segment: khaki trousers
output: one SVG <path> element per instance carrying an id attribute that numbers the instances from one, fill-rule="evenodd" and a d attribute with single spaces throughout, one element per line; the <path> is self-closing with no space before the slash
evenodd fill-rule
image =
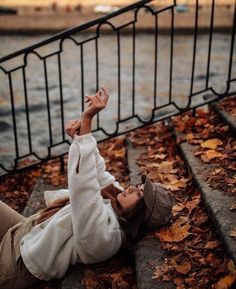
<path id="1" fill-rule="evenodd" d="M 0 202 L 0 289 L 21 289 L 28 288 L 40 280 L 36 278 L 29 272 L 24 264 L 20 254 L 20 241 L 23 236 L 32 228 L 32 218 L 25 218 L 17 212 L 1 201 Z"/>

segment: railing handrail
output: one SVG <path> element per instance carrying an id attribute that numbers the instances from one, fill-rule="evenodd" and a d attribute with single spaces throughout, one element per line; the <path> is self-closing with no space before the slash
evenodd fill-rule
<path id="1" fill-rule="evenodd" d="M 94 132 L 98 142 L 123 134 L 154 122 L 159 121 L 236 93 L 235 88 L 231 83 L 236 82 L 235 72 L 232 68 L 236 60 L 233 56 L 235 51 L 236 11 L 236 1 L 234 8 L 234 13 L 230 19 L 231 33 L 227 43 L 225 51 L 226 55 L 225 68 L 219 75 L 222 83 L 224 91 L 212 82 L 211 73 L 214 60 L 212 56 L 214 25 L 214 13 L 215 1 L 213 0 L 209 18 L 211 20 L 208 27 L 209 36 L 204 43 L 207 49 L 206 54 L 206 60 L 200 61 L 201 67 L 199 71 L 199 59 L 197 49 L 200 42 L 198 36 L 199 31 L 198 18 L 199 0 L 196 0 L 194 29 L 186 49 L 182 56 L 189 57 L 190 62 L 184 62 L 185 68 L 192 72 L 185 79 L 175 75 L 175 23 L 177 0 L 165 5 L 149 5 L 154 0 L 142 0 L 104 16 L 67 30 L 61 32 L 26 48 L 10 54 L 0 59 L 0 71 L 3 82 L 0 94 L 6 102 L 7 114 L 1 114 L 0 121 L 6 122 L 6 129 L 1 132 L 7 141 L 3 142 L 2 147 L 6 150 L 6 154 L 1 156 L 0 165 L 0 173 L 8 173 L 34 165 L 65 154 L 63 145 L 69 146 L 70 141 L 65 137 L 64 122 L 74 115 L 79 118 L 85 106 L 84 99 L 85 88 L 89 82 L 90 89 L 98 90 L 101 84 L 101 78 L 104 67 L 108 69 L 105 74 L 111 73 L 108 78 L 113 80 L 117 88 L 113 104 L 112 116 L 113 124 L 107 123 L 107 117 L 97 116 Z M 147 48 L 141 51 L 142 65 L 138 65 L 140 57 L 139 45 L 143 35 L 138 39 L 139 24 L 147 12 L 149 17 L 148 22 L 151 40 Z M 160 28 L 159 21 L 162 15 L 167 16 L 168 22 L 166 27 L 168 31 L 165 53 L 160 48 L 164 46 L 159 37 Z M 78 74 L 80 97 L 74 95 L 74 87 L 66 89 L 67 80 L 71 81 L 70 72 Z M 34 138 L 38 128 L 35 129 L 36 111 L 42 116 L 45 125 L 39 132 L 42 139 Z M 113 42 L 108 45 L 103 39 L 103 31 L 108 31 L 107 27 L 103 30 L 102 26 L 110 25 Z M 67 50 L 67 46 L 63 44 L 67 39 L 73 42 L 75 50 Z M 185 80 L 184 88 L 174 92 L 174 86 L 179 84 L 179 80 Z M 126 28 L 131 34 L 127 46 L 123 46 L 122 37 L 127 37 Z M 165 75 L 164 89 L 160 90 L 157 84 Z M 146 71 L 146 62 L 150 72 L 146 78 L 142 76 L 143 82 L 139 76 Z M 88 62 L 92 69 L 92 76 L 84 70 Z M 147 85 L 147 77 L 150 88 L 147 96 L 142 88 Z M 148 110 L 148 114 L 136 104 L 140 101 Z M 197 83 L 197 76 L 202 76 L 203 82 Z M 50 83 L 57 89 L 50 93 Z M 204 99 L 204 94 L 211 94 L 212 98 Z M 129 60 L 126 67 L 123 62 L 124 58 Z M 76 41 L 81 35 L 85 37 L 80 41 Z M 102 43 L 106 46 L 106 50 L 102 51 Z M 33 70 L 33 76 L 29 73 L 36 67 L 37 72 Z M 51 43 L 56 45 L 47 50 Z M 181 65 L 180 73 L 185 75 Z M 121 73 L 128 77 L 124 80 Z M 47 48 L 40 52 L 38 48 Z M 71 58 L 65 58 L 68 52 Z M 40 93 L 38 89 L 38 80 L 40 84 Z M 90 45 L 89 49 L 85 49 L 86 45 Z M 94 86 L 90 85 L 92 79 Z M 143 9 L 143 14 L 138 12 Z M 35 109 L 38 104 L 42 105 Z M 39 153 L 42 148 L 43 154 Z M 182 97 L 185 98 L 182 104 Z"/>
<path id="2" fill-rule="evenodd" d="M 10 59 L 14 57 L 16 57 L 23 53 L 27 53 L 30 52 L 35 49 L 48 44 L 54 41 L 65 38 L 69 34 L 71 34 L 79 32 L 97 24 L 107 21 L 109 19 L 133 9 L 133 8 L 137 8 L 143 6 L 143 5 L 153 1 L 154 0 L 142 0 L 129 5 L 124 7 L 118 10 L 104 16 L 95 19 L 75 27 L 67 29 L 54 35 L 54 36 L 47 38 L 23 49 L 17 51 L 1 58 L 0 59 L 0 63 L 1 63 Z M 175 3 L 176 0 L 172 1 Z"/>

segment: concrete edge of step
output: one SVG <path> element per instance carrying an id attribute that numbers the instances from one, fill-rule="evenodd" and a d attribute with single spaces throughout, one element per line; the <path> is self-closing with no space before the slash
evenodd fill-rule
<path id="1" fill-rule="evenodd" d="M 149 237 L 145 237 L 138 242 L 137 248 L 134 255 L 135 265 L 135 271 L 138 289 L 164 289 L 162 288 L 170 289 L 174 289 L 175 285 L 171 282 L 167 282 L 159 281 L 153 278 L 155 266 L 161 266 L 163 265 L 168 254 L 168 252 L 162 249 L 160 241 L 158 239 Z M 127 136 L 127 153 L 128 165 L 130 172 L 130 180 L 132 185 L 138 185 L 141 181 L 141 176 L 136 162 L 139 157 L 146 149 L 142 147 L 134 147 Z"/>
<path id="2" fill-rule="evenodd" d="M 46 182 L 43 178 L 39 177 L 36 182 L 32 191 L 25 207 L 22 213 L 24 215 L 22 216 L 28 217 L 35 213 L 40 209 L 45 207 L 46 206 L 44 198 L 44 193 L 46 190 L 50 190 L 61 189 L 65 187 L 59 186 L 61 187 L 56 187 Z"/>
<path id="3" fill-rule="evenodd" d="M 194 151 L 196 146 L 189 144 L 185 141 L 179 144 L 182 154 L 186 162 L 190 168 L 196 185 L 202 195 L 202 199 L 207 209 L 210 216 L 213 221 L 217 232 L 220 238 L 224 244 L 227 252 L 230 258 L 236 263 L 236 239 L 231 237 L 230 236 L 230 231 L 236 227 L 236 212 L 229 209 L 231 206 L 236 203 L 236 196 L 229 196 L 225 194 L 221 191 L 214 189 L 210 187 L 206 180 L 206 172 L 208 172 L 211 166 L 210 164 L 204 163 L 195 156 L 194 155 Z M 175 131 L 175 136 L 179 135 L 179 133 Z"/>
<path id="4" fill-rule="evenodd" d="M 82 282 L 85 276 L 84 271 L 84 265 L 82 264 L 76 264 L 78 265 L 71 266 L 68 271 L 66 275 L 62 280 L 61 289 L 85 289 L 87 288 L 82 285 Z"/>
<path id="5" fill-rule="evenodd" d="M 228 112 L 220 108 L 218 102 L 211 102 L 213 103 L 209 103 L 209 108 L 213 110 L 225 123 L 229 125 L 231 131 L 235 134 L 236 134 L 236 119 L 231 116 Z"/>

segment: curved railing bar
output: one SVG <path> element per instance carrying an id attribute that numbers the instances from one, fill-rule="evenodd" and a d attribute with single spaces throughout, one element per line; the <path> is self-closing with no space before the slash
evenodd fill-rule
<path id="1" fill-rule="evenodd" d="M 0 70 L 1 70 L 6 74 L 8 74 L 8 71 L 6 70 L 1 66 L 0 65 Z"/>
<path id="2" fill-rule="evenodd" d="M 192 95 L 193 91 L 194 76 L 195 70 L 196 51 L 197 41 L 198 25 L 198 9 L 199 5 L 198 0 L 196 0 L 195 15 L 195 23 L 194 36 L 193 53 L 192 67 L 191 80 L 190 91 L 190 95 Z"/>
<path id="3" fill-rule="evenodd" d="M 196 0 L 195 23 L 193 46 L 193 53 L 191 77 L 190 92 L 188 96 L 188 103 L 182 107 L 172 100 L 172 81 L 174 49 L 174 9 L 176 5 L 176 0 L 170 5 L 159 10 L 154 10 L 149 4 L 153 0 L 147 0 L 135 3 L 118 11 L 82 25 L 65 31 L 20 51 L 11 54 L 0 59 L 0 64 L 7 61 L 22 54 L 23 60 L 23 64 L 8 71 L 4 67 L 0 66 L 0 71 L 8 75 L 11 106 L 11 110 L 13 127 L 15 144 L 15 154 L 14 167 L 8 168 L 4 165 L 0 163 L 0 168 L 8 172 L 18 169 L 21 165 L 18 161 L 32 155 L 37 160 L 32 166 L 36 163 L 43 162 L 54 157 L 53 152 L 53 147 L 59 146 L 65 143 L 71 144 L 65 137 L 64 126 L 64 109 L 63 86 L 61 56 L 63 52 L 63 45 L 65 40 L 71 40 L 76 46 L 80 46 L 81 91 L 81 109 L 84 110 L 84 44 L 88 42 L 92 43 L 94 40 L 95 46 L 96 88 L 99 89 L 99 66 L 98 41 L 103 25 L 109 25 L 116 34 L 117 40 L 117 51 L 118 75 L 117 79 L 118 89 L 118 97 L 117 120 L 115 124 L 115 129 L 111 134 L 108 129 L 100 127 L 100 117 L 98 113 L 97 118 L 97 129 L 92 132 L 100 131 L 109 138 L 134 130 L 134 128 L 128 129 L 119 126 L 126 121 L 136 119 L 140 125 L 135 125 L 135 128 L 143 127 L 157 120 L 164 119 L 170 115 L 175 115 L 190 109 L 193 97 L 205 92 L 210 92 L 215 96 L 214 100 L 234 93 L 229 93 L 231 82 L 236 81 L 236 79 L 231 79 L 233 56 L 234 50 L 236 18 L 236 1 L 235 4 L 234 17 L 232 31 L 231 44 L 229 54 L 229 60 L 228 79 L 226 82 L 226 91 L 217 93 L 213 87 L 208 87 L 209 83 L 210 68 L 212 44 L 212 40 L 214 25 L 214 10 L 215 0 L 213 0 L 211 12 L 211 21 L 210 25 L 206 79 L 205 89 L 193 93 L 194 87 L 194 81 L 197 46 L 198 20 L 198 0 Z M 140 114 L 135 111 L 135 96 L 136 50 L 136 25 L 139 16 L 138 14 L 141 8 L 147 9 L 155 19 L 155 26 L 154 35 L 155 39 L 154 88 L 154 98 L 152 111 L 150 116 L 142 119 Z M 44 157 L 39 155 L 43 153 L 33 151 L 28 103 L 26 76 L 26 67 L 29 61 L 28 56 L 32 54 L 36 56 L 43 61 L 45 80 L 46 104 L 48 116 L 49 142 L 49 146 L 43 151 Z M 158 38 L 158 14 L 171 9 L 170 42 L 171 40 L 170 51 L 169 102 L 161 106 L 157 106 L 157 90 Z M 133 54 L 132 63 L 133 72 L 132 79 L 132 111 L 130 116 L 124 119 L 121 118 L 121 45 L 120 34 L 123 28 L 130 26 L 132 35 L 132 50 Z M 28 132 L 28 140 L 29 154 L 23 156 L 19 156 L 19 150 L 17 136 L 16 114 L 14 102 L 14 81 L 12 72 L 22 69 L 25 112 L 26 114 L 26 124 Z M 61 122 L 61 142 L 54 143 L 53 139 L 51 121 L 49 93 L 47 65 L 48 58 L 56 55 L 58 64 L 59 98 Z M 110 19 L 123 13 L 132 10 L 133 14 L 132 21 L 119 26 L 113 24 Z M 43 55 L 36 49 L 59 40 L 58 50 L 47 55 Z M 83 31 L 94 26 L 96 35 L 81 40 L 77 40 L 74 34 Z M 161 109 L 172 106 L 171 113 L 167 111 L 160 117 L 154 113 Z M 193 106 L 197 107 L 213 100 L 208 100 L 208 102 L 200 102 Z"/>
<path id="4" fill-rule="evenodd" d="M 206 83 L 205 87 L 208 88 L 209 80 L 210 67 L 211 55 L 212 40 L 213 30 L 214 15 L 215 1 L 216 0 L 212 0 L 211 18 L 210 25 L 209 41 L 208 52 L 207 68 L 206 79 Z"/>
<path id="5" fill-rule="evenodd" d="M 53 37 L 48 38 L 35 44 L 24 49 L 22 49 L 14 53 L 12 53 L 4 57 L 0 58 L 0 63 L 8 60 L 12 58 L 20 55 L 20 54 L 29 52 L 39 47 L 50 43 L 55 41 L 56 40 L 62 39 L 68 36 L 68 34 L 73 34 L 82 31 L 95 25 L 105 21 L 118 15 L 133 9 L 139 6 L 143 6 L 143 5 L 152 1 L 154 0 L 143 0 L 138 2 L 137 2 L 109 14 L 96 19 L 88 22 L 79 26 L 72 28 L 66 30 L 57 34 Z"/>
<path id="6" fill-rule="evenodd" d="M 228 76 L 228 80 L 230 80 L 231 76 L 232 68 L 233 58 L 234 44 L 235 40 L 236 26 L 236 2 L 235 0 L 234 15 L 233 20 L 232 35 L 231 44 L 229 60 L 229 67 Z"/>

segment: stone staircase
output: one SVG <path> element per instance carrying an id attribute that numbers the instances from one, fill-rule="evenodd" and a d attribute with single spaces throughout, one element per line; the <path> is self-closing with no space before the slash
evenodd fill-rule
<path id="1" fill-rule="evenodd" d="M 236 211 L 228 210 L 232 205 L 236 203 L 236 196 L 225 196 L 221 191 L 213 189 L 206 183 L 206 173 L 210 170 L 211 164 L 203 164 L 198 158 L 194 156 L 194 146 L 189 144 L 185 141 L 180 143 L 179 146 L 187 166 L 189 167 L 193 175 L 193 180 L 198 189 L 201 193 L 204 204 L 208 211 L 210 216 L 214 223 L 219 236 L 222 241 L 229 256 L 236 264 L 236 239 L 230 236 L 230 231 L 236 228 Z M 152 278 L 153 274 L 153 266 L 161 265 L 168 253 L 160 247 L 161 245 L 157 238 L 145 238 L 139 242 L 139 244 L 134 256 L 137 285 L 139 289 L 161 289 L 166 288 L 171 289 L 176 287 L 172 282 L 158 282 Z M 44 190 L 55 189 L 39 179 L 32 193 L 24 212 L 24 216 L 29 216 L 40 208 L 44 206 L 43 195 Z M 134 185 L 140 182 L 140 174 L 136 162 L 144 149 L 139 147 L 134 148 L 128 138 L 127 140 L 127 152 L 131 183 Z M 76 265 L 71 268 L 62 282 L 62 289 L 85 289 L 81 282 L 84 277 L 84 269 L 83 265 Z M 211 103 L 208 107 L 218 114 L 219 114 L 223 122 L 229 125 L 230 129 L 235 135 L 236 131 L 236 120 L 229 116 L 227 112 L 220 109 L 217 103 Z M 174 133 L 178 136 L 177 132 Z"/>

